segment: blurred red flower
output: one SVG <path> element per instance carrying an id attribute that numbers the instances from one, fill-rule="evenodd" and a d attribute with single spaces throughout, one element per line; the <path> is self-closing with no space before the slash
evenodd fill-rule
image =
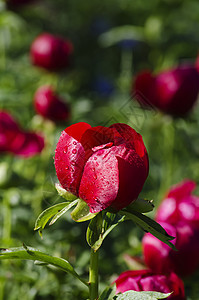
<path id="1" fill-rule="evenodd" d="M 14 8 L 21 7 L 21 6 L 29 4 L 36 1 L 37 0 L 5 0 L 8 7 L 10 8 Z"/>
<path id="2" fill-rule="evenodd" d="M 162 221 L 163 222 L 167 222 L 171 224 L 176 225 L 177 223 L 182 221 L 191 224 L 199 229 L 199 197 L 195 195 L 192 195 L 192 191 L 196 188 L 196 182 L 189 180 L 185 180 L 180 183 L 176 185 L 172 186 L 170 190 L 163 200 L 158 208 L 156 215 L 156 222 Z"/>
<path id="3" fill-rule="evenodd" d="M 183 282 L 174 272 L 167 276 L 160 273 L 155 273 L 149 270 L 139 270 L 137 271 L 126 271 L 122 273 L 115 281 L 116 285 L 116 293 L 123 293 L 128 290 L 141 291 L 153 291 L 165 293 L 174 292 L 166 299 L 173 300 L 185 300 L 184 286 Z"/>
<path id="4" fill-rule="evenodd" d="M 36 92 L 34 96 L 34 106 L 37 113 L 47 119 L 49 119 L 55 122 L 66 120 L 68 120 L 70 111 L 69 106 L 66 102 L 59 97 L 52 88 L 53 87 L 45 85 L 39 88 Z"/>
<path id="5" fill-rule="evenodd" d="M 137 75 L 134 83 L 133 90 L 133 94 L 135 95 L 135 99 L 139 101 L 141 104 L 159 109 L 164 112 L 170 114 L 174 116 L 182 116 L 187 114 L 192 108 L 197 99 L 199 90 L 199 74 L 194 66 L 188 65 L 182 65 L 182 66 L 162 72 L 154 76 L 150 71 L 144 71 Z"/>
<path id="6" fill-rule="evenodd" d="M 57 176 L 63 188 L 85 201 L 89 206 L 92 213 L 98 212 L 108 207 L 116 211 L 121 209 L 127 206 L 138 197 L 141 190 L 148 175 L 148 156 L 141 135 L 129 126 L 121 123 L 114 124 L 109 127 L 97 126 L 99 127 L 92 127 L 88 124 L 83 122 L 72 125 L 64 130 L 61 135 L 58 142 L 55 153 L 55 165 Z"/>
<path id="7" fill-rule="evenodd" d="M 191 274 L 195 271 L 199 264 L 199 258 L 198 254 L 199 250 L 199 231 L 194 228 L 188 224 L 179 222 L 175 227 L 172 225 L 167 223 L 159 222 L 160 225 L 172 236 L 176 237 L 173 242 L 176 247 L 179 251 L 174 251 L 167 245 L 152 235 L 148 233 L 144 235 L 142 242 L 144 259 L 145 263 L 149 268 L 155 272 L 159 272 L 164 274 L 168 274 L 173 271 L 180 276 L 187 276 Z"/>
<path id="8" fill-rule="evenodd" d="M 44 141 L 43 137 L 38 134 L 33 132 L 29 132 L 21 130 L 19 126 L 13 118 L 9 113 L 4 111 L 0 111 L 0 151 L 1 153 L 8 152 L 13 154 L 16 155 L 24 157 L 30 157 L 36 154 L 41 152 L 44 147 Z"/>
<path id="9" fill-rule="evenodd" d="M 30 57 L 32 64 L 46 69 L 50 71 L 57 71 L 65 68 L 69 66 L 70 60 L 70 56 L 73 50 L 73 47 L 71 42 L 60 37 L 58 37 L 48 33 L 43 33 L 37 37 L 32 43 L 30 50 Z"/>

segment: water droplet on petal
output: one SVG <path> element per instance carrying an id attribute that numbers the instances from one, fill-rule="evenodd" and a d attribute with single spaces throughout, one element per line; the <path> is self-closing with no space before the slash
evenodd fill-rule
<path id="1" fill-rule="evenodd" d="M 94 160 L 97 160 L 97 157 L 95 155 Z"/>
<path id="2" fill-rule="evenodd" d="M 77 145 L 77 142 L 75 141 L 72 142 L 74 143 L 72 144 Z"/>
<path id="3" fill-rule="evenodd" d="M 72 151 L 73 154 L 76 154 L 77 152 L 76 148 L 75 150 L 74 148 Z"/>
<path id="4" fill-rule="evenodd" d="M 67 166 L 64 168 L 67 170 L 70 168 Z"/>
<path id="5" fill-rule="evenodd" d="M 77 163 L 73 160 L 72 159 L 71 163 L 74 167 L 76 164 Z"/>
<path id="6" fill-rule="evenodd" d="M 97 179 L 97 175 L 95 173 L 94 177 L 95 181 Z"/>

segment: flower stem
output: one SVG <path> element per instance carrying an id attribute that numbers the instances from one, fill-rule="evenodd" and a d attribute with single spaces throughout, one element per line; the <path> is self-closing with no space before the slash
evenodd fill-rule
<path id="1" fill-rule="evenodd" d="M 90 287 L 89 288 L 90 296 L 90 300 L 97 300 L 98 298 L 98 251 L 94 251 L 92 248 L 91 251 L 90 263 L 89 272 L 89 283 Z"/>

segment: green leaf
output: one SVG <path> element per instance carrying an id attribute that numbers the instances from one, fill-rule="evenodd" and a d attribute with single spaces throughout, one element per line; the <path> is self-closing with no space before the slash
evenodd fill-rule
<path id="1" fill-rule="evenodd" d="M 144 28 L 142 27 L 135 26 L 129 25 L 125 25 L 123 26 L 115 27 L 112 29 L 100 35 L 99 39 L 99 43 L 104 47 L 108 47 L 118 43 L 122 41 L 122 40 L 129 39 L 133 40 L 144 41 L 145 39 L 144 32 Z"/>
<path id="2" fill-rule="evenodd" d="M 144 215 L 138 212 L 134 211 L 129 212 L 124 209 L 125 210 L 121 210 L 120 213 L 125 215 L 127 218 L 131 220 L 144 230 L 144 231 L 149 232 L 157 238 L 163 242 L 168 245 L 174 250 L 176 250 L 175 246 L 169 241 L 175 238 L 175 237 L 170 236 L 164 229 L 162 226 L 155 221 Z"/>
<path id="3" fill-rule="evenodd" d="M 125 210 L 129 212 L 134 211 L 136 211 L 142 213 L 146 213 L 152 211 L 154 209 L 153 200 L 150 200 L 140 199 L 139 198 L 137 199 L 128 206 Z"/>
<path id="4" fill-rule="evenodd" d="M 54 257 L 40 251 L 36 249 L 24 245 L 23 247 L 13 248 L 9 248 L 5 249 L 1 248 L 0 251 L 0 258 L 1 260 L 6 259 L 20 259 L 31 260 L 36 261 L 36 263 L 40 262 L 44 264 L 49 264 L 59 268 L 60 269 L 66 272 L 71 274 L 85 284 L 88 285 L 84 280 L 80 278 L 68 261 L 62 258 Z"/>
<path id="5" fill-rule="evenodd" d="M 102 242 L 102 224 L 103 222 L 102 213 L 99 213 L 91 220 L 87 229 L 87 241 L 90 247 L 92 247 L 95 252 L 100 246 Z"/>
<path id="6" fill-rule="evenodd" d="M 99 300 L 112 300 L 116 293 L 116 286 L 115 284 L 110 287 L 107 287 L 102 293 L 99 298 Z"/>
<path id="7" fill-rule="evenodd" d="M 78 198 L 78 197 L 69 192 L 63 188 L 62 187 L 60 184 L 56 183 L 55 186 L 56 189 L 59 195 L 65 199 L 65 200 L 72 201 Z"/>
<path id="8" fill-rule="evenodd" d="M 86 202 L 80 199 L 79 198 L 78 203 L 74 210 L 72 211 L 71 216 L 73 220 L 77 222 L 81 222 L 89 220 L 93 218 L 98 214 L 96 213 L 90 213 L 89 207 Z"/>
<path id="9" fill-rule="evenodd" d="M 39 233 L 42 238 L 42 231 L 46 225 L 49 220 L 53 217 L 53 218 L 50 223 L 50 225 L 51 225 L 67 211 L 73 206 L 77 204 L 78 200 L 73 200 L 73 202 L 65 202 L 57 204 L 43 211 L 39 216 L 36 221 L 34 230 L 39 230 Z"/>
<path id="10" fill-rule="evenodd" d="M 104 239 L 117 225 L 125 220 L 125 217 L 118 214 L 115 214 L 107 212 L 104 216 L 103 229 L 103 241 Z"/>
<path id="11" fill-rule="evenodd" d="M 101 245 L 106 236 L 120 223 L 124 221 L 125 217 L 118 214 L 115 214 L 107 212 L 103 213 L 98 217 L 99 214 L 94 218 L 91 221 L 88 227 L 87 232 L 87 240 L 88 244 L 92 247 L 94 251 L 97 251 Z"/>
<path id="12" fill-rule="evenodd" d="M 117 300 L 153 300 L 164 299 L 168 298 L 171 294 L 172 293 L 163 294 L 163 293 L 147 291 L 140 292 L 132 291 L 128 291 L 122 294 L 119 294 L 112 299 Z"/>

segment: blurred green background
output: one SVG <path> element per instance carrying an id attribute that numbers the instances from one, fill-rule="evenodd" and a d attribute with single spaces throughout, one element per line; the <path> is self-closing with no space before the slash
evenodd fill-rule
<path id="1" fill-rule="evenodd" d="M 138 104 L 131 99 L 131 86 L 136 73 L 144 69 L 150 69 L 156 72 L 186 62 L 195 63 L 199 46 L 199 4 L 197 0 L 153 0 L 149 1 L 131 0 L 88 1 L 66 0 L 40 0 L 31 4 L 9 9 L 4 1 L 0 1 L 0 109 L 9 110 L 23 128 L 42 132 L 47 145 L 41 154 L 29 159 L 18 158 L 8 154 L 0 154 L 0 231 L 1 247 L 12 247 L 21 246 L 22 242 L 51 254 L 68 259 L 80 274 L 87 276 L 90 250 L 85 240 L 86 223 L 76 224 L 68 213 L 52 226 L 45 229 L 43 241 L 33 229 L 35 221 L 42 210 L 62 201 L 53 186 L 57 180 L 54 168 L 53 157 L 57 141 L 62 130 L 75 122 L 84 121 L 94 126 L 103 125 L 107 126 L 117 122 L 127 123 L 141 133 L 149 153 L 150 171 L 141 196 L 153 200 L 156 207 L 170 186 L 186 178 L 190 178 L 199 183 L 199 102 L 187 118 L 173 119 L 156 111 L 142 110 Z M 87 299 L 88 295 L 83 285 L 68 275 L 54 268 L 37 266 L 33 262 L 13 261 L 1 262 L 0 275 L 0 299 L 16 300 L 49 299 Z M 123 271 L 128 268 L 124 258 L 125 253 L 142 256 L 141 245 L 142 231 L 131 224 L 123 223 L 107 237 L 100 252 L 100 286 L 101 290 Z M 32 41 L 43 32 L 59 35 L 71 40 L 74 46 L 70 69 L 62 72 L 52 73 L 31 65 L 29 51 Z M 33 97 L 37 88 L 44 84 L 51 84 L 57 91 L 71 106 L 71 118 L 67 123 L 57 125 L 36 115 L 33 106 Z M 185 281 L 186 293 L 189 300 L 199 299 L 199 289 L 198 285 L 199 271 Z M 199 194 L 199 187 L 195 193 Z"/>

